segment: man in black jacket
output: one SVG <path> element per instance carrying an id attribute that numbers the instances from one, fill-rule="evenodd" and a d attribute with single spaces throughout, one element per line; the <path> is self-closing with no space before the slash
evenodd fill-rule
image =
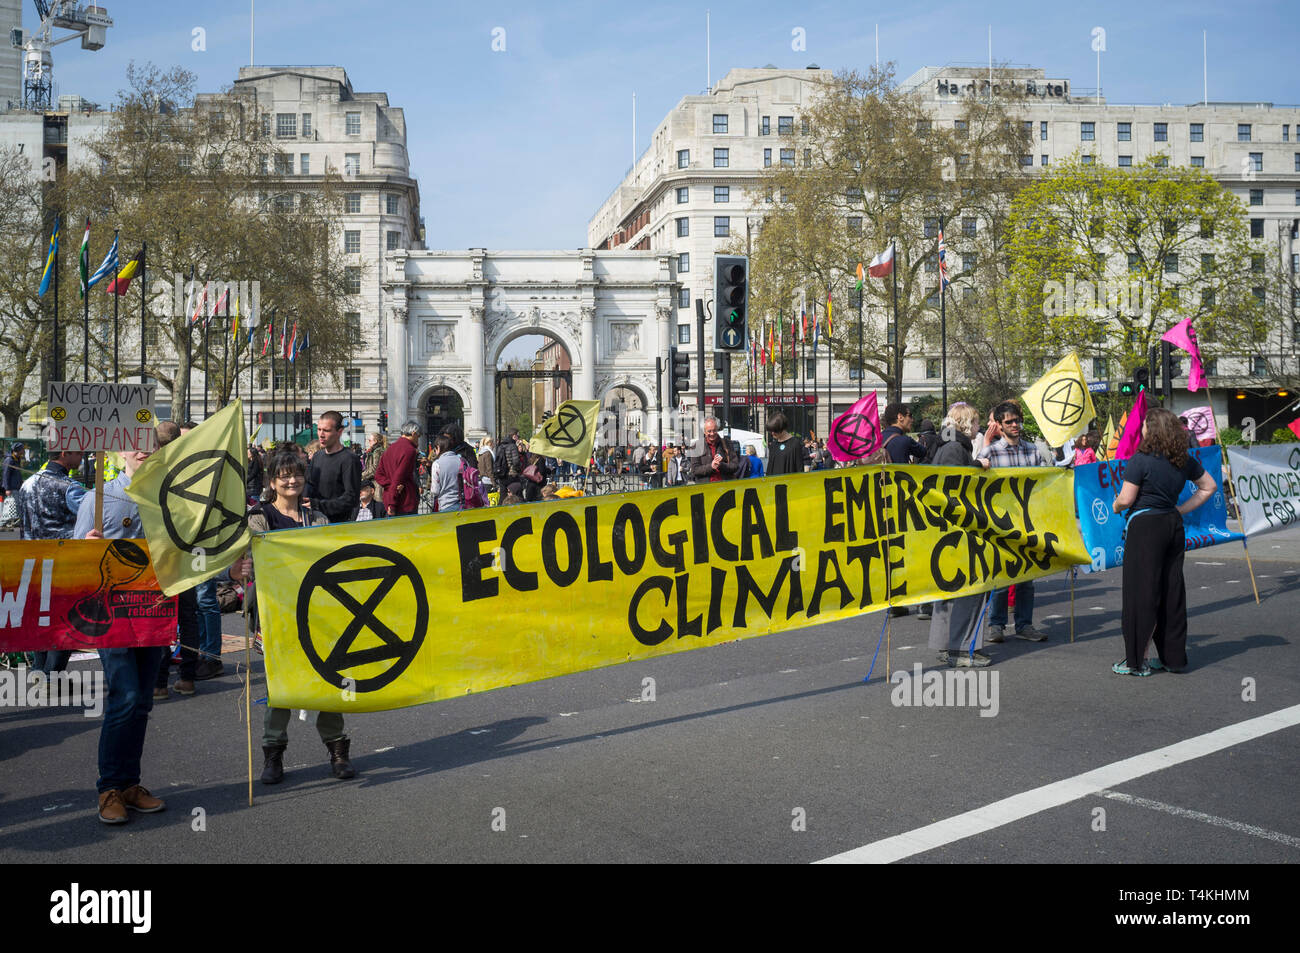
<path id="1" fill-rule="evenodd" d="M 307 495 L 315 509 L 324 514 L 332 524 L 349 521 L 360 500 L 361 462 L 358 456 L 341 444 L 342 415 L 335 411 L 327 411 L 319 417 L 318 430 L 321 448 L 312 458 L 307 483 Z"/>
<path id="2" fill-rule="evenodd" d="M 688 459 L 696 482 L 715 482 L 735 477 L 739 466 L 739 455 L 733 447 L 732 441 L 721 438 L 718 433 L 718 420 L 713 417 L 706 417 L 704 424 L 704 432 L 702 437 L 695 442 Z"/>

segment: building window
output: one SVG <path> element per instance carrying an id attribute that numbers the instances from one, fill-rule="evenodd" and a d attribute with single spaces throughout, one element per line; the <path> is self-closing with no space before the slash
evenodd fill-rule
<path id="1" fill-rule="evenodd" d="M 970 154 L 961 154 L 956 157 L 956 164 L 957 168 L 962 169 L 968 168 L 970 163 Z"/>
<path id="2" fill-rule="evenodd" d="M 677 270 L 679 274 L 688 273 L 690 269 L 690 260 L 689 253 L 681 253 L 677 256 L 678 260 Z"/>
<path id="3" fill-rule="evenodd" d="M 345 115 L 345 134 L 351 136 L 360 135 L 361 131 L 361 116 L 360 112 L 347 112 Z"/>
<path id="4" fill-rule="evenodd" d="M 1033 154 L 1022 154 L 1020 157 L 1020 163 L 1021 167 L 1033 167 Z"/>
<path id="5" fill-rule="evenodd" d="M 1094 156 L 1090 155 L 1081 155 L 1081 165 L 1089 166 L 1094 164 Z"/>
<path id="6" fill-rule="evenodd" d="M 1263 197 L 1263 189 L 1249 189 L 1249 205 L 1254 206 L 1261 206 L 1264 204 Z"/>
<path id="7" fill-rule="evenodd" d="M 1259 286 L 1252 288 L 1252 293 L 1258 303 L 1262 305 L 1265 301 L 1265 289 Z"/>
<path id="8" fill-rule="evenodd" d="M 1252 218 L 1250 221 L 1250 238 L 1263 238 L 1263 226 L 1264 220 L 1261 218 Z"/>
<path id="9" fill-rule="evenodd" d="M 1028 120 L 1023 122 L 1023 129 L 1026 137 L 1032 140 L 1034 123 Z"/>
<path id="10" fill-rule="evenodd" d="M 307 152 L 300 154 L 300 175 L 310 175 L 310 156 Z"/>
<path id="11" fill-rule="evenodd" d="M 1159 142 L 1164 142 L 1168 141 L 1167 127 L 1167 123 L 1158 122 L 1154 124 L 1154 141 Z"/>
<path id="12" fill-rule="evenodd" d="M 678 324 L 678 344 L 689 344 L 691 340 L 691 328 L 690 324 Z"/>
<path id="13" fill-rule="evenodd" d="M 301 116 L 301 124 L 302 136 L 305 137 L 311 136 L 312 132 L 312 114 L 308 113 L 303 113 Z"/>
<path id="14" fill-rule="evenodd" d="M 787 149 L 780 149 L 780 161 L 782 166 L 792 168 L 795 166 L 795 151 L 793 148 Z"/>
<path id="15" fill-rule="evenodd" d="M 784 136 L 793 135 L 794 129 L 794 118 L 791 116 L 780 116 L 778 119 L 778 134 Z"/>
<path id="16" fill-rule="evenodd" d="M 1201 123 L 1190 123 L 1190 142 L 1204 142 L 1203 124 Z"/>
<path id="17" fill-rule="evenodd" d="M 680 217 L 675 220 L 676 228 L 676 237 L 680 238 L 689 236 L 689 219 L 686 217 Z"/>
<path id="18" fill-rule="evenodd" d="M 1218 376 L 1217 369 L 1217 358 L 1207 358 L 1204 362 L 1204 372 L 1207 377 L 1214 377 Z"/>
<path id="19" fill-rule="evenodd" d="M 676 204 L 686 204 L 689 199 L 689 188 L 685 186 L 676 188 Z"/>
<path id="20" fill-rule="evenodd" d="M 863 200 L 863 190 L 859 187 L 850 187 L 846 189 L 846 202 L 851 205 L 856 204 L 861 204 Z"/>
<path id="21" fill-rule="evenodd" d="M 1300 172 L 1300 152 L 1294 153 L 1294 171 Z"/>
<path id="22" fill-rule="evenodd" d="M 260 117 L 261 121 L 261 138 L 270 138 L 271 130 L 271 117 L 268 113 Z"/>
<path id="23" fill-rule="evenodd" d="M 935 287 L 927 296 L 926 303 L 928 307 L 936 308 L 940 308 L 941 305 L 939 288 Z M 893 345 L 893 329 L 891 325 L 888 344 Z"/>
<path id="24" fill-rule="evenodd" d="M 1158 155 L 1155 160 L 1155 167 L 1163 169 L 1169 167 L 1169 159 L 1168 155 Z"/>
<path id="25" fill-rule="evenodd" d="M 361 195 L 358 193 L 347 193 L 345 199 L 345 208 L 347 213 L 352 214 L 359 214 L 361 211 Z"/>
<path id="26" fill-rule="evenodd" d="M 1095 141 L 1095 122 L 1081 122 L 1081 141 Z"/>
<path id="27" fill-rule="evenodd" d="M 1138 271 L 1140 267 L 1140 256 L 1136 253 L 1128 253 L 1127 258 L 1129 272 L 1133 273 Z"/>
<path id="28" fill-rule="evenodd" d="M 677 166 L 679 169 L 688 167 L 690 162 L 690 154 L 689 150 L 677 150 Z"/>
<path id="29" fill-rule="evenodd" d="M 925 375 L 927 379 L 938 379 L 941 375 L 942 371 L 941 364 L 941 359 L 937 358 L 927 358 L 925 366 Z"/>
<path id="30" fill-rule="evenodd" d="M 1200 257 L 1201 261 L 1201 269 L 1203 273 L 1209 273 L 1213 271 L 1215 263 L 1215 255 L 1212 253 L 1201 253 Z"/>
<path id="31" fill-rule="evenodd" d="M 1251 255 L 1251 273 L 1262 274 L 1265 268 L 1265 255 L 1257 253 Z"/>
<path id="32" fill-rule="evenodd" d="M 279 138 L 285 138 L 296 137 L 297 133 L 297 114 L 276 114 L 276 136 Z"/>
<path id="33" fill-rule="evenodd" d="M 918 119 L 915 124 L 916 130 L 916 135 L 919 137 L 927 137 L 931 131 L 931 120 L 927 119 Z"/>
<path id="34" fill-rule="evenodd" d="M 862 368 L 850 366 L 848 369 L 848 380 L 858 380 L 862 378 Z"/>
<path id="35" fill-rule="evenodd" d="M 962 232 L 964 237 L 975 237 L 977 228 L 977 219 L 973 216 L 964 216 L 962 219 Z"/>
<path id="36" fill-rule="evenodd" d="M 725 148 L 715 148 L 713 151 L 713 167 L 718 168 L 725 168 L 729 166 L 729 149 Z"/>
<path id="37" fill-rule="evenodd" d="M 291 154 L 287 153 L 276 153 L 274 157 L 274 170 L 276 175 L 293 175 L 293 158 Z"/>
<path id="38" fill-rule="evenodd" d="M 1164 263 L 1164 272 L 1168 274 L 1176 274 L 1178 271 L 1178 253 L 1170 253 L 1165 256 Z"/>
<path id="39" fill-rule="evenodd" d="M 1191 156 L 1191 167 L 1196 168 L 1205 168 L 1205 161 L 1204 156 Z"/>
<path id="40" fill-rule="evenodd" d="M 965 138 L 968 133 L 968 122 L 965 120 L 954 120 L 954 127 L 955 133 L 958 138 Z"/>
<path id="41" fill-rule="evenodd" d="M 344 251 L 348 254 L 359 254 L 361 250 L 361 234 L 359 230 L 345 230 L 344 235 Z"/>
<path id="42" fill-rule="evenodd" d="M 806 136 L 810 134 L 810 122 L 806 119 L 801 119 L 801 134 Z"/>
<path id="43" fill-rule="evenodd" d="M 1123 168 L 1127 168 L 1132 166 L 1132 155 L 1120 155 L 1118 158 L 1118 167 Z"/>
<path id="44" fill-rule="evenodd" d="M 1263 377 L 1267 376 L 1267 364 L 1265 359 L 1261 356 L 1254 356 L 1252 359 L 1252 364 L 1251 375 L 1257 377 Z"/>
<path id="45" fill-rule="evenodd" d="M 1131 140 L 1131 122 L 1121 122 L 1117 124 L 1117 141 L 1127 142 Z"/>
<path id="46" fill-rule="evenodd" d="M 714 186 L 713 193 L 713 198 L 714 202 L 719 204 L 724 203 L 729 203 L 729 186 Z"/>
<path id="47" fill-rule="evenodd" d="M 765 136 L 770 135 L 770 116 L 762 116 L 760 121 L 759 136 Z"/>
<path id="48" fill-rule="evenodd" d="M 1256 172 L 1263 171 L 1263 152 L 1253 152 L 1249 154 L 1249 165 L 1251 170 Z"/>
<path id="49" fill-rule="evenodd" d="M 262 390 L 266 390 L 269 384 L 269 372 L 266 370 L 258 370 L 258 388 Z"/>
<path id="50" fill-rule="evenodd" d="M 932 255 L 927 255 L 925 258 L 924 270 L 928 273 L 937 273 L 938 269 L 938 263 L 936 257 Z"/>
<path id="51" fill-rule="evenodd" d="M 389 193 L 385 195 L 386 207 L 386 214 L 391 215 L 398 215 L 400 207 L 400 197 L 395 194 Z"/>
<path id="52" fill-rule="evenodd" d="M 1048 141 L 1048 121 L 1040 121 L 1040 141 Z"/>
<path id="53" fill-rule="evenodd" d="M 1291 273 L 1294 274 L 1300 273 L 1300 254 L 1293 254 L 1291 256 Z"/>
<path id="54" fill-rule="evenodd" d="M 350 175 L 356 175 L 360 173 L 360 153 L 349 153 L 345 154 L 344 173 Z"/>
<path id="55" fill-rule="evenodd" d="M 962 256 L 963 270 L 968 271 L 974 270 L 978 264 L 978 254 L 975 252 L 967 252 Z"/>
<path id="56" fill-rule="evenodd" d="M 1215 297 L 1213 289 L 1204 289 L 1201 293 L 1201 304 L 1202 308 L 1212 308 L 1215 303 Z"/>
<path id="57" fill-rule="evenodd" d="M 933 238 L 937 237 L 938 231 L 938 221 L 937 217 L 928 217 L 924 220 L 923 231 L 924 237 L 929 238 Z"/>
<path id="58" fill-rule="evenodd" d="M 714 237 L 730 237 L 730 231 L 729 226 L 730 216 L 714 216 Z"/>
<path id="59" fill-rule="evenodd" d="M 803 152 L 803 168 L 811 168 L 812 164 L 812 148 L 805 148 Z"/>
<path id="60" fill-rule="evenodd" d="M 344 268 L 345 292 L 349 294 L 361 294 L 361 268 L 356 266 L 348 266 Z"/>
<path id="61" fill-rule="evenodd" d="M 862 231 L 862 216 L 850 216 L 846 219 L 849 234 L 860 235 Z"/>
<path id="62" fill-rule="evenodd" d="M 728 133 L 728 116 L 725 114 L 713 114 L 713 134 L 724 134 Z"/>
<path id="63" fill-rule="evenodd" d="M 765 203 L 773 203 L 773 191 L 770 187 L 765 190 Z"/>
<path id="64" fill-rule="evenodd" d="M 360 346 L 362 342 L 361 335 L 361 316 L 359 312 L 347 312 L 344 314 L 348 345 L 354 347 Z"/>
<path id="65" fill-rule="evenodd" d="M 1240 142 L 1248 142 L 1252 141 L 1251 136 L 1251 124 L 1238 124 L 1237 131 L 1237 140 Z"/>
<path id="66" fill-rule="evenodd" d="M 1046 167 L 1049 163 L 1049 158 L 1047 154 L 1042 154 L 1040 157 L 1040 166 Z"/>
<path id="67" fill-rule="evenodd" d="M 1300 189 L 1295 189 L 1295 205 L 1300 207 Z"/>
<path id="68" fill-rule="evenodd" d="M 361 387 L 361 371 L 357 368 L 347 368 L 345 371 L 344 387 L 350 391 Z"/>
<path id="69" fill-rule="evenodd" d="M 401 232 L 396 230 L 390 230 L 386 232 L 386 250 L 391 251 L 400 249 Z"/>
<path id="70" fill-rule="evenodd" d="M 279 193 L 274 198 L 273 204 L 275 211 L 284 212 L 292 212 L 294 208 L 294 197 L 293 193 Z"/>
<path id="71" fill-rule="evenodd" d="M 763 167 L 769 167 L 772 165 L 772 150 L 766 147 L 763 151 Z"/>
<path id="72" fill-rule="evenodd" d="M 691 304 L 690 288 L 686 287 L 679 288 L 679 296 L 678 307 L 684 309 L 689 308 Z"/>
<path id="73" fill-rule="evenodd" d="M 1282 129 L 1282 142 L 1288 142 L 1289 140 L 1290 124 L 1283 124 Z"/>

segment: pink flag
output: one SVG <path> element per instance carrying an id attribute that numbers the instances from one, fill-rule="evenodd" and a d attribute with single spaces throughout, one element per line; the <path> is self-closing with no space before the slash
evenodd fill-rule
<path id="1" fill-rule="evenodd" d="M 1188 384 L 1189 392 L 1195 392 L 1207 384 L 1202 365 L 1196 332 L 1190 317 L 1172 326 L 1161 339 L 1189 353 L 1191 367 Z"/>
<path id="2" fill-rule="evenodd" d="M 1295 433 L 1298 439 L 1300 439 L 1300 418 L 1298 418 L 1287 425 L 1290 430 Z"/>
<path id="3" fill-rule="evenodd" d="M 1217 442 L 1217 428 L 1213 410 L 1208 406 L 1193 408 L 1179 412 L 1179 416 L 1187 418 L 1188 428 L 1202 446 L 1210 445 Z"/>
<path id="4" fill-rule="evenodd" d="M 880 427 L 876 393 L 871 390 L 834 421 L 830 429 L 829 449 L 834 460 L 842 462 L 854 462 L 862 460 L 876 450 L 880 444 Z"/>
<path id="5" fill-rule="evenodd" d="M 1125 460 L 1133 456 L 1136 451 L 1141 440 L 1143 423 L 1147 410 L 1146 391 L 1142 390 L 1138 395 L 1132 408 L 1127 417 L 1127 423 L 1120 439 L 1114 456 L 1115 460 Z"/>

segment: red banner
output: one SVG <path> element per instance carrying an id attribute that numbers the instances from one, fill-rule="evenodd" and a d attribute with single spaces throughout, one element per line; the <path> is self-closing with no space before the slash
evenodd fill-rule
<path id="1" fill-rule="evenodd" d="M 162 596 L 151 564 L 146 541 L 140 540 L 29 540 L 0 542 L 0 651 L 93 650 L 101 648 L 169 645 L 176 636 L 176 599 Z"/>

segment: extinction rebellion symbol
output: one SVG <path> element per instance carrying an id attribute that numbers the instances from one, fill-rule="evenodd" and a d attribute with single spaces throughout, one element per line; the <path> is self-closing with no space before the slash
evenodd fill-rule
<path id="1" fill-rule="evenodd" d="M 580 446 L 586 435 L 587 427 L 583 414 L 572 406 L 564 405 L 558 409 L 555 416 L 547 425 L 542 433 L 553 446 L 561 448 L 572 448 Z"/>
<path id="2" fill-rule="evenodd" d="M 352 544 L 319 559 L 308 570 L 299 589 L 296 612 L 299 642 L 308 660 L 319 675 L 333 686 L 351 689 L 359 693 L 375 691 L 395 681 L 412 662 L 426 638 L 430 607 L 424 583 L 413 563 L 407 557 L 390 548 L 372 544 Z M 334 620 L 347 621 L 333 645 L 319 645 L 328 641 L 320 633 L 335 630 Z M 313 637 L 313 614 L 317 636 Z M 377 663 L 390 663 L 376 670 Z M 413 600 L 415 612 L 409 612 Z"/>
<path id="3" fill-rule="evenodd" d="M 1048 422 L 1065 427 L 1070 427 L 1078 423 L 1083 417 L 1086 402 L 1082 384 L 1076 378 L 1067 378 L 1049 385 L 1044 392 L 1041 403 L 1041 412 Z"/>
<path id="4" fill-rule="evenodd" d="M 242 506 L 236 512 L 226 507 L 222 498 L 245 499 L 245 469 L 228 451 L 208 450 L 192 454 L 177 463 L 164 479 L 160 491 L 161 510 L 165 529 L 172 542 L 186 553 L 200 547 L 208 556 L 220 554 L 241 539 L 247 522 L 247 515 Z M 193 504 L 200 504 L 196 516 Z"/>
<path id="5" fill-rule="evenodd" d="M 848 414 L 836 423 L 833 438 L 844 455 L 860 459 L 873 449 L 877 441 L 877 434 L 875 425 L 869 417 L 861 414 Z"/>

